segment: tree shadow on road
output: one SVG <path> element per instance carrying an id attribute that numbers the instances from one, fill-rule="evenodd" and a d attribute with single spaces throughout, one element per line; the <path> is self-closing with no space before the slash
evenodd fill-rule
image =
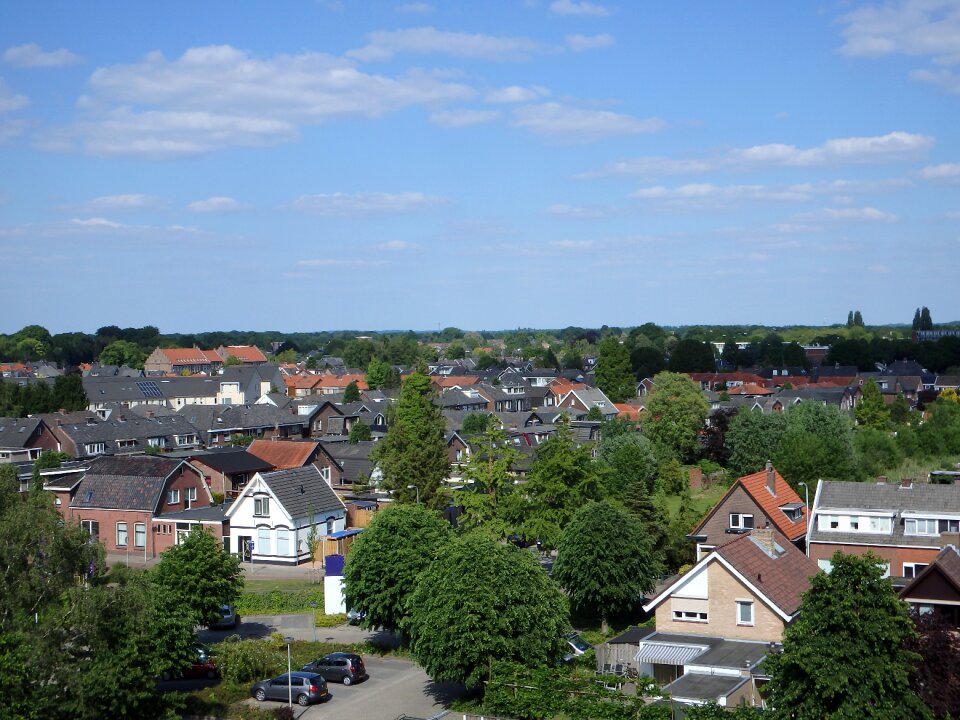
<path id="1" fill-rule="evenodd" d="M 449 681 L 438 682 L 429 679 L 424 685 L 424 694 L 430 697 L 438 704 L 448 709 L 454 701 L 471 696 L 471 692 L 461 683 Z"/>

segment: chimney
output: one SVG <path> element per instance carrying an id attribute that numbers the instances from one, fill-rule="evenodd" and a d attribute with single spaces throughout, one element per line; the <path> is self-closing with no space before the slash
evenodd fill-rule
<path id="1" fill-rule="evenodd" d="M 775 485 L 775 473 L 772 462 L 768 460 L 766 463 L 767 485 L 769 491 L 771 495 L 776 496 Z"/>
<path id="2" fill-rule="evenodd" d="M 941 549 L 950 546 L 956 549 L 960 549 L 960 532 L 945 532 L 940 534 L 940 543 Z"/>
<path id="3" fill-rule="evenodd" d="M 776 552 L 774 536 L 774 532 L 772 528 L 767 527 L 765 528 L 751 530 L 750 536 L 771 556 L 776 556 Z"/>
<path id="4" fill-rule="evenodd" d="M 912 478 L 901 478 L 900 489 L 908 489 L 912 488 L 913 480 Z"/>

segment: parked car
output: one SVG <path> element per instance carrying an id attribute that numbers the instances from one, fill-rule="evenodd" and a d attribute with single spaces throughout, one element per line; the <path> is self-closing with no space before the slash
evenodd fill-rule
<path id="1" fill-rule="evenodd" d="M 239 615 L 235 612 L 235 608 L 231 605 L 225 604 L 220 607 L 220 619 L 209 625 L 213 629 L 232 629 L 236 627 L 240 621 Z"/>
<path id="2" fill-rule="evenodd" d="M 368 676 L 361 656 L 351 653 L 333 652 L 302 667 L 303 671 L 315 672 L 320 674 L 327 680 L 333 682 L 340 682 L 346 686 L 366 679 Z"/>
<path id="3" fill-rule="evenodd" d="M 219 670 L 212 649 L 201 643 L 195 643 L 192 647 L 193 656 L 190 663 L 182 672 L 176 673 L 167 671 L 163 673 L 162 679 L 169 680 L 176 676 L 177 677 L 197 679 L 200 678 L 211 679 L 219 676 Z"/>
<path id="4" fill-rule="evenodd" d="M 295 671 L 291 673 L 258 682 L 251 687 L 251 695 L 259 701 L 272 700 L 287 701 L 289 696 L 301 706 L 323 701 L 329 697 L 329 693 L 326 680 L 319 673 Z"/>
<path id="5" fill-rule="evenodd" d="M 567 652 L 563 658 L 564 662 L 569 662 L 575 658 L 584 655 L 587 651 L 592 649 L 592 646 L 582 639 L 577 632 L 572 632 L 564 635 L 564 640 L 567 646 Z"/>
<path id="6" fill-rule="evenodd" d="M 357 625 L 366 617 L 366 612 L 361 610 L 355 610 L 351 609 L 346 613 L 349 624 Z"/>

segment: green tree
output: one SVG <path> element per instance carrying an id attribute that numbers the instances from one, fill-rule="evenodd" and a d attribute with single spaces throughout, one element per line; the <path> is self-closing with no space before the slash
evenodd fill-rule
<path id="1" fill-rule="evenodd" d="M 437 512 L 418 505 L 391 505 L 375 514 L 368 527 L 351 547 L 344 569 L 345 593 L 348 607 L 367 613 L 361 623 L 363 627 L 399 630 L 411 610 L 410 596 L 418 584 L 418 577 L 451 540 L 452 532 L 449 525 Z"/>
<path id="2" fill-rule="evenodd" d="M 227 553 L 211 532 L 195 528 L 178 544 L 165 551 L 151 573 L 153 582 L 176 601 L 179 612 L 188 616 L 195 625 L 209 624 L 220 618 L 220 605 L 235 603 L 243 587 L 243 577 L 238 557 Z"/>
<path id="3" fill-rule="evenodd" d="M 462 424 L 462 431 L 465 435 L 470 436 L 481 434 L 486 432 L 491 423 L 491 414 L 484 412 L 469 412 L 464 418 Z"/>
<path id="4" fill-rule="evenodd" d="M 905 398 L 902 392 L 898 392 L 897 396 L 894 402 L 890 407 L 890 421 L 896 425 L 906 424 L 910 418 L 910 407 Z"/>
<path id="5" fill-rule="evenodd" d="M 885 403 L 875 381 L 870 377 L 862 386 L 862 396 L 855 408 L 855 417 L 859 425 L 878 430 L 886 430 L 890 420 L 890 412 Z"/>
<path id="6" fill-rule="evenodd" d="M 134 343 L 124 340 L 116 340 L 105 347 L 101 352 L 99 356 L 99 362 L 103 365 L 110 365 L 125 366 L 142 369 L 146 356 L 142 349 Z"/>
<path id="7" fill-rule="evenodd" d="M 647 403 L 650 419 L 644 426 L 644 433 L 654 442 L 673 452 L 682 460 L 693 460 L 699 449 L 697 438 L 704 425 L 709 410 L 709 406 L 699 387 L 686 376 L 671 372 L 662 372 L 654 377 L 654 384 Z"/>
<path id="8" fill-rule="evenodd" d="M 561 532 L 576 511 L 586 501 L 600 499 L 602 494 L 599 473 L 588 447 L 576 445 L 570 430 L 565 422 L 560 422 L 552 436 L 539 446 L 524 489 L 528 501 L 520 517 L 513 518 L 525 537 L 538 538 L 547 550 L 556 547 Z"/>
<path id="9" fill-rule="evenodd" d="M 233 355 L 229 355 L 224 361 L 224 366 L 228 367 L 239 366 L 244 363 L 237 357 Z"/>
<path id="10" fill-rule="evenodd" d="M 773 459 L 784 478 L 793 484 L 803 481 L 810 484 L 819 478 L 850 479 L 856 474 L 853 445 L 853 430 L 848 415 L 836 406 L 805 402 L 786 410 L 786 428 L 779 448 Z"/>
<path id="11" fill-rule="evenodd" d="M 712 346 L 708 343 L 688 338 L 678 342 L 670 355 L 669 364 L 669 371 L 676 373 L 705 372 L 712 372 L 716 370 L 716 365 Z"/>
<path id="12" fill-rule="evenodd" d="M 852 310 L 850 310 L 847 317 L 846 326 L 848 328 L 852 328 L 854 325 L 854 314 Z"/>
<path id="13" fill-rule="evenodd" d="M 854 447 L 862 476 L 873 477 L 883 474 L 890 469 L 896 468 L 903 461 L 903 456 L 895 440 L 888 432 L 866 427 L 858 430 L 854 437 Z"/>
<path id="14" fill-rule="evenodd" d="M 481 528 L 499 538 L 507 534 L 508 527 L 501 503 L 505 494 L 512 490 L 514 482 L 512 470 L 519 458 L 519 452 L 510 444 L 506 442 L 506 433 L 492 423 L 484 434 L 474 438 L 470 458 L 462 473 L 465 484 L 464 489 L 454 492 L 454 502 L 463 512 L 458 524 L 463 529 Z"/>
<path id="15" fill-rule="evenodd" d="M 638 520 L 627 512 L 606 502 L 593 502 L 582 507 L 563 531 L 558 547 L 558 554 L 553 570 L 553 577 L 567 593 L 573 610 L 601 620 L 605 632 L 610 617 L 629 608 L 641 594 L 652 591 L 656 577 L 661 571 L 660 560 Z"/>
<path id="16" fill-rule="evenodd" d="M 60 409 L 71 411 L 86 409 L 88 401 L 82 382 L 82 378 L 78 375 L 63 375 L 55 378 L 50 399 L 51 403 L 46 410 L 37 410 L 33 412 L 54 412 Z"/>
<path id="17" fill-rule="evenodd" d="M 934 326 L 931 315 L 930 310 L 925 306 L 921 309 L 918 330 L 932 330 Z"/>
<path id="18" fill-rule="evenodd" d="M 600 443 L 597 448 L 597 464 L 607 470 L 604 480 L 608 490 L 607 494 L 612 497 L 622 498 L 634 484 L 641 484 L 647 492 L 652 490 L 657 471 L 657 462 L 651 442 L 645 437 L 635 432 L 619 434 L 608 434 L 604 432 Z"/>
<path id="19" fill-rule="evenodd" d="M 348 403 L 356 402 L 360 400 L 360 394 L 357 382 L 354 379 L 347 384 L 344 391 L 343 402 Z"/>
<path id="20" fill-rule="evenodd" d="M 786 417 L 784 413 L 772 413 L 768 414 L 744 409 L 737 413 L 730 422 L 724 441 L 730 453 L 728 468 L 736 478 L 759 471 L 768 460 L 772 460 L 779 450 L 786 427 Z"/>
<path id="21" fill-rule="evenodd" d="M 361 421 L 357 421 L 353 425 L 350 430 L 348 437 L 349 444 L 356 444 L 361 441 L 369 441 L 372 436 L 370 426 Z"/>
<path id="22" fill-rule="evenodd" d="M 852 326 L 857 327 L 864 327 L 864 322 L 860 310 L 855 310 L 853 317 Z"/>
<path id="23" fill-rule="evenodd" d="M 370 389 L 382 389 L 392 387 L 392 382 L 393 368 L 389 363 L 379 360 L 374 359 L 368 364 L 365 378 L 367 385 Z"/>
<path id="24" fill-rule="evenodd" d="M 798 619 L 785 629 L 782 653 L 769 656 L 767 662 L 772 677 L 768 685 L 772 717 L 796 720 L 820 720 L 824 718 L 867 720 L 912 720 L 932 717 L 928 710 L 910 688 L 908 677 L 920 658 L 903 646 L 917 635 L 905 604 L 885 577 L 886 564 L 874 556 L 845 555 L 839 552 L 833 556 L 831 572 L 812 575 L 809 590 L 804 593 Z"/>
<path id="25" fill-rule="evenodd" d="M 632 397 L 636 397 L 636 381 L 632 371 L 629 352 L 627 346 L 621 343 L 618 337 L 609 335 L 600 342 L 598 359 L 595 371 L 597 387 L 614 403 L 621 403 Z"/>
<path id="26" fill-rule="evenodd" d="M 388 425 L 387 435 L 375 446 L 372 456 L 375 462 L 379 462 L 382 474 L 381 488 L 393 492 L 401 501 L 412 501 L 416 493 L 407 486 L 416 485 L 422 502 L 441 509 L 447 502 L 442 484 L 449 473 L 445 435 L 445 422 L 438 405 L 434 404 L 436 394 L 427 375 L 418 370 L 406 378 Z"/>
<path id="27" fill-rule="evenodd" d="M 456 681 L 474 688 L 490 677 L 493 660 L 509 660 L 532 666 L 546 665 L 559 659 L 563 650 L 563 634 L 569 626 L 567 601 L 559 589 L 543 571 L 532 555 L 511 545 L 502 544 L 481 534 L 469 534 L 443 547 L 435 561 L 420 575 L 409 604 L 409 615 L 405 624 L 416 660 L 435 681 Z"/>
<path id="28" fill-rule="evenodd" d="M 445 355 L 446 358 L 451 360 L 462 359 L 466 356 L 466 349 L 462 342 L 457 341 L 451 343 L 447 348 Z"/>

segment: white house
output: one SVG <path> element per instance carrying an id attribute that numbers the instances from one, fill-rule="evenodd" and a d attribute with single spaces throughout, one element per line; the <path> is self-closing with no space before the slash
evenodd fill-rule
<path id="1" fill-rule="evenodd" d="M 346 507 L 323 478 L 318 467 L 309 466 L 272 472 L 256 473 L 226 512 L 236 547 L 230 549 L 240 553 L 245 560 L 273 563 L 296 564 L 310 559 L 308 538 L 313 526 L 321 538 L 346 529 Z"/>

